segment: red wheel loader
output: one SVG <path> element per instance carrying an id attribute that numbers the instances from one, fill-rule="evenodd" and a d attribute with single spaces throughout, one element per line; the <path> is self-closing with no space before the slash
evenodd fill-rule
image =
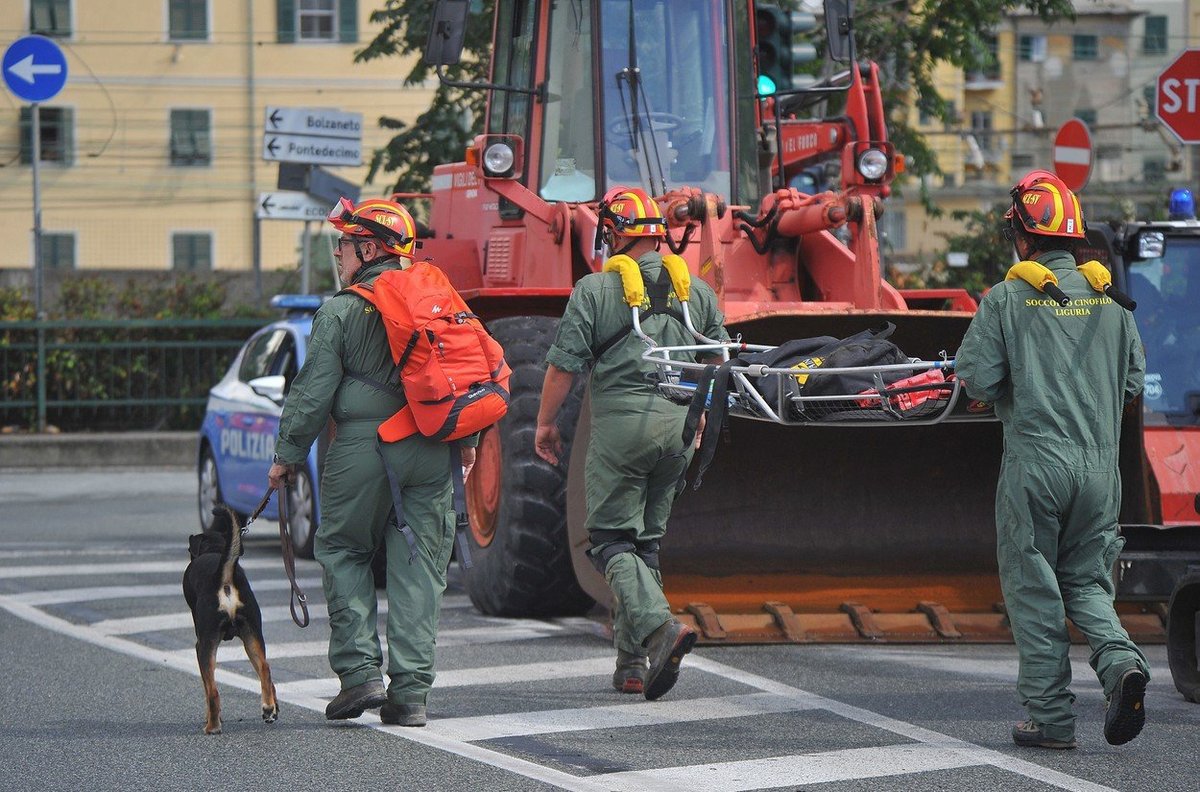
<path id="1" fill-rule="evenodd" d="M 463 573 L 470 599 L 486 614 L 517 616 L 579 614 L 610 597 L 606 585 L 587 560 L 580 478 L 587 417 L 581 391 L 563 412 L 563 439 L 574 444 L 569 464 L 557 469 L 536 458 L 533 441 L 546 351 L 574 281 L 603 266 L 595 244 L 598 200 L 613 184 L 639 185 L 659 201 L 669 225 L 670 246 L 718 293 L 730 332 L 759 345 L 818 335 L 847 336 L 889 320 L 898 327 L 892 339 L 910 356 L 930 361 L 957 350 L 976 305 L 960 290 L 897 291 L 882 279 L 876 222 L 899 161 L 887 137 L 877 66 L 857 60 L 846 0 L 828 0 L 825 18 L 833 55 L 844 60 L 825 78 L 797 87 L 760 81 L 755 2 L 740 0 L 496 0 L 490 82 L 460 85 L 489 92 L 484 132 L 468 147 L 464 161 L 435 168 L 425 253 L 445 271 L 504 346 L 513 371 L 510 413 L 482 437 L 477 465 L 468 483 L 474 566 Z M 819 425 L 792 427 L 734 419 L 702 489 L 685 493 L 676 504 L 661 559 L 672 607 L 708 641 L 1008 641 L 995 563 L 993 502 L 1001 449 L 1000 426 L 986 419 L 879 428 Z M 439 0 L 425 57 L 439 72 L 460 58 L 469 0 Z M 1125 619 L 1138 640 L 1163 636 L 1162 619 L 1137 604 Z M 835 191 L 811 186 L 814 169 L 839 173 Z"/>

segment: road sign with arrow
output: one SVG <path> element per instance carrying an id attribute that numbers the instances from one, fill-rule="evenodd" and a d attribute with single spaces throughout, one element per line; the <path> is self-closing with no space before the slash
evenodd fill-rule
<path id="1" fill-rule="evenodd" d="M 259 193 L 259 202 L 255 212 L 257 218 L 265 220 L 308 220 L 322 221 L 326 219 L 333 202 L 326 203 L 318 200 L 304 193 L 276 191 Z"/>
<path id="2" fill-rule="evenodd" d="M 18 98 L 31 103 L 38 103 L 50 100 L 60 92 L 66 83 L 68 72 L 65 56 L 57 44 L 47 37 L 31 35 L 16 40 L 5 51 L 2 63 L 3 77 L 8 87 Z"/>

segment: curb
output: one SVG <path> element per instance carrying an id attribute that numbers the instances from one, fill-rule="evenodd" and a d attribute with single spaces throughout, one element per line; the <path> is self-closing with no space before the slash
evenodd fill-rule
<path id="1" fill-rule="evenodd" d="M 128 467 L 151 468 L 178 467 L 191 468 L 196 466 L 198 432 L 179 432 L 65 433 L 61 434 L 18 434 L 0 435 L 0 470 L 23 468 L 59 468 Z"/>

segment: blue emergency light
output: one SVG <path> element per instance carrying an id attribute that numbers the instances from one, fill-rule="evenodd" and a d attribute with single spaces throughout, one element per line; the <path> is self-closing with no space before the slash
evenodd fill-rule
<path id="1" fill-rule="evenodd" d="M 291 312 L 314 312 L 319 309 L 323 302 L 323 297 L 319 295 L 291 294 L 279 294 L 271 298 L 270 307 Z"/>
<path id="2" fill-rule="evenodd" d="M 1171 191 L 1168 208 L 1170 220 L 1187 220 L 1196 219 L 1195 210 L 1195 201 L 1192 192 L 1186 188 L 1177 188 Z"/>

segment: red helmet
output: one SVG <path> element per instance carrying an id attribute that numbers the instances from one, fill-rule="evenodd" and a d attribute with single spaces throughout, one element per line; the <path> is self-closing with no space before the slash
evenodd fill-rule
<path id="1" fill-rule="evenodd" d="M 328 220 L 337 229 L 345 235 L 369 237 L 377 240 L 391 253 L 411 258 L 416 242 L 415 222 L 407 210 L 398 203 L 384 199 L 367 199 L 356 207 L 348 198 L 342 197 L 329 213 Z"/>
<path id="2" fill-rule="evenodd" d="M 1010 192 L 1014 203 L 1005 214 L 1005 218 L 1011 222 L 1015 216 L 1029 233 L 1040 235 L 1081 239 L 1085 237 L 1086 228 L 1078 200 L 1074 194 L 1056 175 L 1044 170 L 1034 170 L 1025 176 Z"/>
<path id="3" fill-rule="evenodd" d="M 599 205 L 599 220 L 603 228 L 617 235 L 629 237 L 665 237 L 665 222 L 659 206 L 643 189 L 634 187 L 616 187 L 608 191 Z"/>

